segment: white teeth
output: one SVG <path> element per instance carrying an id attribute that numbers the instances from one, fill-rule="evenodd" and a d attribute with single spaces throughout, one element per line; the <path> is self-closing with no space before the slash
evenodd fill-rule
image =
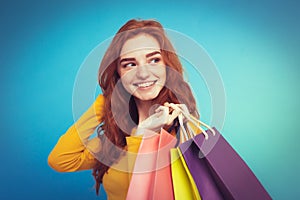
<path id="1" fill-rule="evenodd" d="M 154 81 L 150 82 L 148 82 L 137 84 L 138 87 L 148 87 L 154 84 Z"/>

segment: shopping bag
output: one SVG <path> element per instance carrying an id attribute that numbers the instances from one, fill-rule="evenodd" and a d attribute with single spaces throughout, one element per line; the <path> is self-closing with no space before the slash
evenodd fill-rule
<path id="1" fill-rule="evenodd" d="M 150 198 L 148 197 L 153 195 L 153 184 L 155 176 L 156 161 L 157 157 L 157 152 L 159 141 L 159 135 L 151 131 L 145 130 L 145 132 L 139 148 L 138 154 L 136 157 L 135 163 L 130 182 L 128 190 L 126 200 L 133 200 L 138 199 L 145 200 Z"/>
<path id="2" fill-rule="evenodd" d="M 171 161 L 170 154 L 170 149 L 175 147 L 176 142 L 176 138 L 163 129 L 162 128 L 160 134 L 157 134 L 151 131 L 146 131 L 144 135 L 141 143 L 139 149 L 138 154 L 136 158 L 134 167 L 127 195 L 127 200 L 144 199 L 174 199 L 172 180 L 171 173 L 170 165 Z"/>
<path id="3" fill-rule="evenodd" d="M 224 199 L 217 185 L 211 175 L 205 163 L 200 160 L 198 154 L 199 150 L 191 138 L 195 137 L 196 133 L 187 125 L 192 122 L 195 126 L 199 126 L 199 129 L 203 131 L 203 130 L 199 125 L 199 123 L 195 122 L 195 119 L 191 117 L 182 110 L 179 110 L 183 113 L 178 116 L 178 120 L 180 125 L 180 133 L 181 141 L 183 141 L 179 146 L 180 152 L 182 152 L 183 158 L 194 180 L 201 197 L 204 200 L 211 200 L 209 199 L 219 200 Z M 190 122 L 186 124 L 189 131 L 187 132 L 183 123 L 183 114 L 185 114 L 187 120 Z M 208 138 L 208 134 L 200 134 L 206 138 Z M 202 122 L 200 122 L 208 128 L 210 127 Z M 180 109 L 179 107 L 175 109 Z"/>
<path id="4" fill-rule="evenodd" d="M 190 200 L 201 200 L 201 198 L 196 185 L 192 176 L 189 171 L 189 170 L 181 153 L 179 148 L 174 148 L 170 150 L 171 160 L 172 184 L 173 183 L 174 196 L 175 200 L 183 200 L 181 199 Z"/>
<path id="5" fill-rule="evenodd" d="M 211 200 L 209 199 L 219 200 L 223 199 L 223 196 L 211 174 L 205 162 L 203 162 L 204 160 L 199 159 L 199 150 L 197 146 L 193 141 L 192 139 L 191 139 L 180 145 L 179 146 L 180 151 L 181 150 L 183 157 L 194 180 L 202 199 L 205 200 Z"/>
<path id="6" fill-rule="evenodd" d="M 157 155 L 156 167 L 154 183 L 153 190 L 154 188 L 153 194 L 153 198 L 150 199 L 163 199 L 170 200 L 174 199 L 173 184 L 172 185 L 171 167 L 170 165 L 171 161 L 170 152 L 171 148 L 174 148 L 177 142 L 177 139 L 166 131 L 167 130 L 161 129 Z"/>
<path id="7" fill-rule="evenodd" d="M 190 122 L 196 126 L 198 126 L 202 133 L 197 135 L 190 129 L 187 122 L 187 126 L 189 134 L 187 134 L 181 118 L 181 121 L 179 118 L 180 128 L 186 133 L 182 135 L 188 135 L 192 138 L 179 145 L 181 151 L 188 167 L 194 179 L 202 199 L 272 199 L 251 170 L 237 153 L 216 129 L 211 127 L 200 121 L 188 113 L 174 105 L 174 109 L 179 109 L 189 123 Z M 207 127 L 207 131 L 203 130 L 200 125 Z"/>
<path id="8" fill-rule="evenodd" d="M 241 199 L 245 200 L 249 199 L 264 200 L 271 199 L 270 195 L 266 191 L 255 175 L 243 160 L 238 154 L 224 138 L 218 131 L 216 128 L 212 128 L 216 135 L 212 136 L 211 130 L 206 131 L 210 136 L 207 141 L 202 134 L 193 137 L 193 143 L 192 148 L 197 147 L 199 150 L 199 163 L 206 165 L 210 172 L 214 180 L 222 194 L 225 199 Z M 197 151 L 195 148 L 193 151 Z"/>

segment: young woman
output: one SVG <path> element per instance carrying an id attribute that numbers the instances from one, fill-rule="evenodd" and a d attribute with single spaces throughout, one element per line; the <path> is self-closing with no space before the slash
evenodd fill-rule
<path id="1" fill-rule="evenodd" d="M 122 170 L 116 166 L 124 161 L 129 162 L 128 157 L 124 156 L 124 152 L 136 152 L 142 139 L 136 135 L 143 134 L 143 130 L 150 130 L 158 132 L 162 127 L 170 133 L 176 136 L 179 125 L 176 118 L 179 114 L 170 108 L 170 103 L 185 105 L 189 112 L 196 117 L 199 117 L 196 107 L 196 103 L 189 86 L 183 79 L 183 69 L 178 57 L 161 24 L 153 20 L 131 20 L 122 26 L 113 39 L 103 58 L 99 69 L 98 80 L 103 93 L 97 97 L 94 103 L 61 137 L 48 157 L 48 163 L 54 169 L 61 172 L 66 172 L 93 169 L 93 176 L 95 177 L 97 194 L 102 183 L 109 199 L 125 199 L 130 181 L 130 171 Z M 89 138 L 97 127 L 98 136 L 91 139 Z"/>

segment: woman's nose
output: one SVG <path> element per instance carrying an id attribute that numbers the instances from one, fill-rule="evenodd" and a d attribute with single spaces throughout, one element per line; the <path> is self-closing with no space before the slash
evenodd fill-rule
<path id="1" fill-rule="evenodd" d="M 143 66 L 138 66 L 137 68 L 136 75 L 138 78 L 143 80 L 148 78 L 150 75 L 150 73 L 147 66 L 145 65 L 141 65 Z"/>

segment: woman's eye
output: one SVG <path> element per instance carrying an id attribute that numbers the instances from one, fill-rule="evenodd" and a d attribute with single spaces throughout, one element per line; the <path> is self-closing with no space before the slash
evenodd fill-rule
<path id="1" fill-rule="evenodd" d="M 124 68 L 129 67 L 133 67 L 137 65 L 134 63 L 127 63 L 123 65 Z"/>
<path id="2" fill-rule="evenodd" d="M 160 61 L 160 58 L 154 58 L 150 60 L 151 65 L 152 64 L 157 63 Z"/>

